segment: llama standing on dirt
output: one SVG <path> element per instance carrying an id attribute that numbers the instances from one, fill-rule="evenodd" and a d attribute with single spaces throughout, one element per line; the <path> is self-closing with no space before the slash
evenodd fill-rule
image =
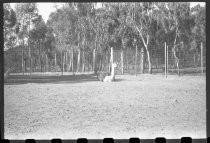
<path id="1" fill-rule="evenodd" d="M 113 63 L 111 69 L 111 75 L 110 76 L 106 76 L 103 81 L 104 82 L 111 82 L 115 80 L 115 68 L 117 67 L 116 63 Z"/>

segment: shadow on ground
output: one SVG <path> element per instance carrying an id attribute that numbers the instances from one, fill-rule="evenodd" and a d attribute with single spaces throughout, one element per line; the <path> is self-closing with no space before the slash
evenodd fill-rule
<path id="1" fill-rule="evenodd" d="M 26 75 L 10 75 L 7 80 L 7 81 L 4 82 L 4 85 L 15 85 L 19 84 L 36 83 L 52 83 L 56 84 L 71 83 L 80 83 L 96 81 L 101 82 L 97 79 L 96 75 L 92 74 L 84 74 L 80 75 L 71 75 L 55 76 L 56 75 L 51 76 L 35 75 L 30 75 L 32 76 Z M 123 79 L 117 79 L 119 78 L 115 79 L 115 82 L 119 82 L 125 80 Z"/>
<path id="2" fill-rule="evenodd" d="M 4 83 L 4 85 L 24 84 L 31 83 L 53 83 L 57 84 L 62 83 L 81 83 L 85 82 L 98 81 L 97 77 L 93 74 L 86 74 L 84 75 L 72 75 L 54 76 L 50 76 L 34 75 L 28 76 L 30 75 L 10 75 L 8 79 Z"/>

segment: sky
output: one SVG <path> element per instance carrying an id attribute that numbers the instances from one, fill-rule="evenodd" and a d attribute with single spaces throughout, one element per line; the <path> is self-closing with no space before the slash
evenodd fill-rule
<path id="1" fill-rule="evenodd" d="M 39 14 L 42 15 L 43 18 L 46 23 L 48 18 L 50 14 L 50 13 L 56 10 L 55 5 L 57 5 L 57 9 L 58 8 L 62 7 L 63 3 L 46 3 L 42 2 L 44 3 L 37 3 L 38 11 L 39 9 Z M 206 5 L 205 4 L 205 2 L 190 2 L 190 7 L 192 7 L 198 4 L 200 4 L 202 6 Z M 14 9 L 15 3 L 10 3 L 12 8 Z M 100 7 L 101 5 L 101 3 L 97 3 L 97 7 Z"/>

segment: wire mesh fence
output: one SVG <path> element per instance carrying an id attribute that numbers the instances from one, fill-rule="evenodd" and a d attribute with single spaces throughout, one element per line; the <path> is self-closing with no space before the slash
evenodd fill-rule
<path id="1" fill-rule="evenodd" d="M 94 65 L 94 54 L 93 50 L 86 51 L 80 50 L 73 50 L 54 51 L 49 53 L 44 51 L 35 50 L 31 50 L 31 57 L 29 60 L 29 53 L 28 49 L 10 49 L 4 52 L 4 73 L 10 68 L 14 68 L 10 73 L 29 73 L 31 68 L 32 72 L 73 72 L 71 73 L 80 72 L 93 72 L 94 68 L 98 71 L 110 72 L 110 58 L 111 54 L 110 51 L 96 51 L 95 56 L 95 68 Z M 136 49 L 114 50 L 113 60 L 117 63 L 116 74 L 138 74 L 147 73 L 149 68 L 149 62 L 148 55 L 145 49 L 137 47 Z M 200 48 L 192 50 L 193 49 L 187 48 L 178 51 L 180 73 L 184 74 L 197 73 L 204 73 L 206 68 L 206 47 L 202 46 Z M 154 73 L 161 73 L 165 74 L 165 70 L 167 70 L 167 74 L 177 74 L 177 65 L 175 56 L 173 50 L 173 45 L 168 45 L 167 52 L 164 47 L 160 48 L 150 47 L 149 52 L 152 71 Z M 31 60 L 31 62 L 28 61 Z"/>

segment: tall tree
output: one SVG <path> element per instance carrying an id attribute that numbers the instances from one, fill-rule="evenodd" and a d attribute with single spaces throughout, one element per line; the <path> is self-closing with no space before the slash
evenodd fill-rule
<path id="1" fill-rule="evenodd" d="M 31 54 L 30 37 L 30 33 L 31 27 L 32 22 L 30 21 L 38 16 L 38 11 L 36 3 L 17 3 L 15 6 L 15 11 L 17 16 L 17 20 L 19 24 L 19 39 L 22 39 L 22 42 L 23 46 L 28 45 L 29 52 L 28 55 L 30 71 L 30 75 L 31 73 Z M 23 67 L 24 66 L 23 57 L 22 60 L 22 65 Z M 22 56 L 24 55 L 24 51 L 22 51 Z M 24 69 L 22 66 L 23 71 Z"/>
<path id="2" fill-rule="evenodd" d="M 6 3 L 3 5 L 4 11 L 4 23 L 3 27 L 4 33 L 4 50 L 8 50 L 6 49 L 11 48 L 15 46 L 16 44 L 16 31 L 17 27 L 15 27 L 15 26 L 17 22 L 17 20 L 15 11 L 11 8 L 10 4 Z"/>

